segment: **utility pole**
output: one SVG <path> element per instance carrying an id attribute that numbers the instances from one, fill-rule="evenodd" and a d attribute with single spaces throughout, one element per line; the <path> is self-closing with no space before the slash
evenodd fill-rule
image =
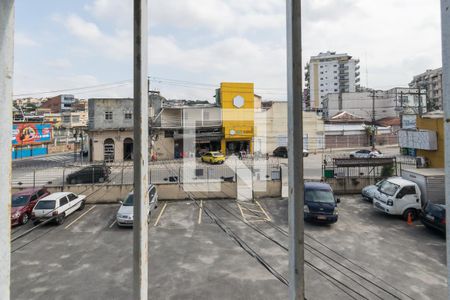
<path id="1" fill-rule="evenodd" d="M 420 117 L 422 117 L 423 113 L 422 106 L 421 91 L 421 87 L 419 85 L 418 92 L 418 112 Z"/>
<path id="2" fill-rule="evenodd" d="M 147 78 L 148 74 L 147 70 L 148 66 L 148 0 L 134 0 L 134 68 L 134 156 L 133 160 L 134 164 L 134 208 L 133 241 L 133 298 L 136 300 L 148 300 L 148 224 L 147 220 L 149 200 L 149 195 L 147 194 L 148 180 L 148 126 L 149 122 L 148 115 L 148 86 Z"/>
<path id="3" fill-rule="evenodd" d="M 375 123 L 375 118 L 376 120 L 375 113 L 375 97 L 376 97 L 375 93 L 376 93 L 374 89 L 372 92 L 372 124 L 374 127 Z"/>
<path id="4" fill-rule="evenodd" d="M 444 117 L 445 123 L 444 121 L 445 149 L 445 170 L 446 174 L 445 179 L 446 187 L 445 191 L 447 212 L 450 205 L 450 0 L 441 0 L 441 15 L 442 37 L 442 48 L 443 68 L 442 66 L 443 74 L 442 80 L 443 90 L 443 103 L 445 115 Z M 450 262 L 450 213 L 446 213 L 446 250 L 447 262 Z M 448 299 L 450 299 L 450 268 L 447 268 Z"/>
<path id="5" fill-rule="evenodd" d="M 287 64 L 288 120 L 288 146 L 289 201 L 288 213 L 289 227 L 289 300 L 304 300 L 305 294 L 304 259 L 304 190 L 303 167 L 303 116 L 302 105 L 303 101 L 302 86 L 302 54 L 301 31 L 301 0 L 287 0 Z"/>
<path id="6" fill-rule="evenodd" d="M 403 116 L 404 110 L 403 95 L 403 91 L 401 91 L 400 94 L 400 127 L 403 128 Z"/>
<path id="7" fill-rule="evenodd" d="M 13 60 L 14 38 L 14 0 L 2 0 L 0 3 L 0 106 L 5 113 L 2 116 L 2 122 L 0 122 L 0 162 L 0 264 L 0 299 L 9 300 L 10 296 L 11 247 L 11 231 L 10 216 L 11 212 L 10 208 L 11 200 L 11 159 L 11 152 L 12 144 L 11 140 L 12 132 L 12 102 L 13 80 Z"/>

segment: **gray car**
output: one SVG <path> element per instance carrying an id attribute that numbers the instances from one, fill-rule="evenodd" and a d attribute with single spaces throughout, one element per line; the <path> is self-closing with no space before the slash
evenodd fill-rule
<path id="1" fill-rule="evenodd" d="M 134 196 L 133 191 L 127 195 L 126 200 L 120 203 L 122 204 L 117 212 L 116 217 L 116 221 L 118 226 L 133 226 L 134 214 L 133 216 L 134 200 Z M 157 208 L 158 204 L 158 196 L 155 185 L 150 185 L 147 191 L 149 195 L 148 218 L 148 222 L 150 219 L 151 213 Z"/>

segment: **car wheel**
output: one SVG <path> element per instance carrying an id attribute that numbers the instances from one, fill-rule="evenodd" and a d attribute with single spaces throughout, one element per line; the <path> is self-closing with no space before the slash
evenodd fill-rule
<path id="1" fill-rule="evenodd" d="M 63 214 L 65 213 L 61 214 L 58 216 L 57 216 L 56 220 L 56 224 L 61 225 L 64 223 L 65 219 L 65 214 Z"/>
<path id="2" fill-rule="evenodd" d="M 28 213 L 24 213 L 21 217 L 20 220 L 20 224 L 23 225 L 27 224 L 29 220 L 29 217 Z"/>
<path id="3" fill-rule="evenodd" d="M 106 178 L 103 177 L 99 178 L 98 182 L 99 180 L 99 183 L 102 183 L 106 180 L 104 179 Z"/>
<path id="4" fill-rule="evenodd" d="M 283 157 L 283 158 L 287 158 L 288 156 L 288 154 L 284 154 Z"/>
<path id="5" fill-rule="evenodd" d="M 82 201 L 79 208 L 78 207 L 78 211 L 80 211 L 84 209 L 85 207 L 85 201 Z"/>
<path id="6" fill-rule="evenodd" d="M 352 159 L 356 157 L 353 155 L 348 156 Z"/>
<path id="7" fill-rule="evenodd" d="M 75 179 L 70 179 L 70 184 L 76 184 L 77 182 L 77 180 Z"/>
<path id="8" fill-rule="evenodd" d="M 151 211 L 148 215 L 147 221 L 149 225 L 150 224 L 151 218 Z"/>
<path id="9" fill-rule="evenodd" d="M 411 214 L 411 218 L 413 221 L 417 219 L 417 213 L 416 209 L 410 208 L 405 210 L 402 216 L 405 221 L 409 220 L 408 219 L 409 214 Z"/>

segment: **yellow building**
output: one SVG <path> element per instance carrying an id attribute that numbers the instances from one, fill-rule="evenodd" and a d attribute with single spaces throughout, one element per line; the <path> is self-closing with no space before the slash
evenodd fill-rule
<path id="1" fill-rule="evenodd" d="M 222 109 L 222 127 L 224 137 L 221 141 L 221 152 L 228 154 L 236 153 L 240 151 L 245 151 L 248 153 L 253 153 L 254 121 L 254 108 L 255 104 L 254 85 L 253 83 L 221 83 L 217 96 Z"/>
<path id="2" fill-rule="evenodd" d="M 425 150 L 417 149 L 417 156 L 426 158 L 428 162 L 428 167 L 433 168 L 445 168 L 444 158 L 445 154 L 444 122 L 444 114 L 440 111 L 426 114 L 421 117 L 417 116 L 416 125 L 417 129 L 422 130 L 428 130 L 436 133 L 437 139 L 437 150 L 432 151 L 430 150 Z"/>

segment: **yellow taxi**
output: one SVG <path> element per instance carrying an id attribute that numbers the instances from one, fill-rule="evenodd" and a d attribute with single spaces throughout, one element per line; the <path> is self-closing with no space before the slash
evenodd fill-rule
<path id="1" fill-rule="evenodd" d="M 201 161 L 204 162 L 212 164 L 223 164 L 225 160 L 225 156 L 220 152 L 216 151 L 210 151 L 201 156 Z"/>

